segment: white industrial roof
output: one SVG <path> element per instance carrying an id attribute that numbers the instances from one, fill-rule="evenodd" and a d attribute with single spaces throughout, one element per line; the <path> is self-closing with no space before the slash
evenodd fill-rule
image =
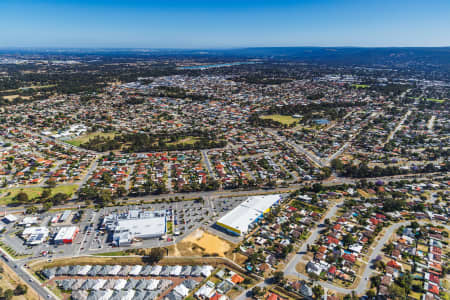
<path id="1" fill-rule="evenodd" d="M 115 227 L 115 231 L 129 231 L 133 236 L 138 238 L 146 236 L 150 234 L 157 234 L 164 235 L 166 228 L 166 222 L 165 215 L 161 217 L 148 218 L 140 219 L 121 219 L 117 221 L 117 226 Z"/>
<path id="2" fill-rule="evenodd" d="M 78 229 L 79 228 L 75 226 L 72 226 L 68 227 L 62 227 L 58 232 L 54 239 L 57 240 L 59 240 L 72 239 Z"/>
<path id="3" fill-rule="evenodd" d="M 219 223 L 238 230 L 243 233 L 247 232 L 250 225 L 259 217 L 280 199 L 280 195 L 257 196 L 250 197 L 217 221 Z"/>
<path id="4" fill-rule="evenodd" d="M 17 221 L 17 217 L 13 215 L 9 214 L 10 215 L 6 215 L 4 218 L 9 222 L 15 222 Z"/>

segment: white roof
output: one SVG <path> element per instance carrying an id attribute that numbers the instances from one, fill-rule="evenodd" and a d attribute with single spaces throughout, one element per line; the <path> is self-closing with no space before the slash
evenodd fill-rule
<path id="1" fill-rule="evenodd" d="M 82 266 L 80 270 L 78 271 L 78 275 L 85 275 L 89 272 L 92 267 L 91 265 L 84 265 L 86 266 Z"/>
<path id="2" fill-rule="evenodd" d="M 249 225 L 253 223 L 257 219 L 280 199 L 280 194 L 275 195 L 257 196 L 250 197 L 217 221 L 217 222 L 227 226 L 238 230 L 242 233 L 247 233 Z"/>
<path id="3" fill-rule="evenodd" d="M 171 271 L 170 274 L 170 275 L 175 276 L 181 275 L 180 274 L 182 270 L 182 266 L 176 265 L 178 266 L 174 266 Z"/>
<path id="4" fill-rule="evenodd" d="M 174 291 L 178 293 L 184 297 L 186 297 L 189 293 L 189 289 L 185 286 L 182 284 L 179 285 L 174 288 Z"/>
<path id="5" fill-rule="evenodd" d="M 146 288 L 146 290 L 156 290 L 160 281 L 161 280 L 155 279 L 151 279 L 148 284 Z"/>
<path id="6" fill-rule="evenodd" d="M 21 225 L 34 224 L 38 223 L 37 217 L 25 217 L 20 223 Z"/>
<path id="7" fill-rule="evenodd" d="M 123 267 L 119 265 L 115 265 L 109 270 L 108 275 L 117 275 L 122 268 Z"/>
<path id="8" fill-rule="evenodd" d="M 155 276 L 159 275 L 162 269 L 162 266 L 158 265 L 157 265 L 153 267 L 152 266 L 151 275 L 157 275 Z"/>
<path id="9" fill-rule="evenodd" d="M 121 299 L 124 300 L 132 300 L 134 296 L 136 291 L 134 290 L 128 290 L 126 295 Z"/>
<path id="10" fill-rule="evenodd" d="M 102 293 L 101 297 L 98 298 L 98 300 L 106 300 L 111 299 L 109 298 L 113 295 L 113 291 L 111 290 L 106 290 Z"/>
<path id="11" fill-rule="evenodd" d="M 199 289 L 195 294 L 195 296 L 200 297 L 205 297 L 210 298 L 215 292 L 215 285 L 211 282 L 209 281 L 199 288 Z"/>
<path id="12" fill-rule="evenodd" d="M 57 240 L 72 239 L 75 234 L 78 230 L 78 227 L 74 226 L 69 226 L 71 227 L 62 227 L 58 232 L 54 239 Z"/>
<path id="13" fill-rule="evenodd" d="M 148 218 L 140 219 L 121 219 L 117 222 L 117 226 L 115 228 L 116 231 L 124 231 L 128 230 L 133 236 L 138 238 L 143 237 L 150 234 L 155 235 L 157 234 L 164 235 L 166 228 L 166 222 L 165 215 L 161 217 Z"/>
<path id="14" fill-rule="evenodd" d="M 23 236 L 29 235 L 42 234 L 40 233 L 47 235 L 49 234 L 49 232 L 48 228 L 44 227 L 27 227 L 29 228 L 25 228 L 22 233 Z"/>
<path id="15" fill-rule="evenodd" d="M 113 289 L 116 290 L 122 290 L 125 286 L 127 282 L 127 280 L 123 279 L 117 279 Z"/>
<path id="16" fill-rule="evenodd" d="M 9 214 L 10 215 L 6 215 L 4 218 L 10 222 L 15 222 L 17 221 L 17 217 L 13 215 Z"/>
<path id="17" fill-rule="evenodd" d="M 211 273 L 214 269 L 214 267 L 207 265 L 205 266 L 203 266 L 202 269 L 201 273 L 204 277 L 208 277 L 212 274 Z"/>
<path id="18" fill-rule="evenodd" d="M 139 274 L 143 267 L 142 265 L 137 265 L 133 266 L 129 273 L 129 275 L 139 275 Z"/>
<path id="19" fill-rule="evenodd" d="M 105 285 L 106 281 L 105 279 L 97 279 L 95 285 L 91 288 L 94 290 L 99 290 Z"/>

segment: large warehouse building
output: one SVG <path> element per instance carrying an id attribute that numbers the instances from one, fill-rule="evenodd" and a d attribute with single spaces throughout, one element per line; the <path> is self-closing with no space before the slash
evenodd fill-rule
<path id="1" fill-rule="evenodd" d="M 103 224 L 104 228 L 107 229 L 110 235 L 112 242 L 119 246 L 126 246 L 131 244 L 135 238 L 144 239 L 162 237 L 166 232 L 166 220 L 165 211 L 153 211 L 131 210 L 122 214 L 112 214 L 104 217 Z"/>
<path id="2" fill-rule="evenodd" d="M 256 222 L 275 205 L 280 202 L 281 196 L 278 194 L 274 195 L 256 196 L 250 197 L 245 201 L 221 218 L 215 224 L 220 228 L 233 235 L 243 235 L 247 233 L 252 224 Z"/>

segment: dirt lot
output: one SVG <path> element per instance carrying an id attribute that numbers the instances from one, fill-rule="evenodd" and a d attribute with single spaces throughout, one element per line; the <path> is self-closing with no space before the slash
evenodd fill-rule
<path id="1" fill-rule="evenodd" d="M 169 248 L 169 256 L 214 256 L 227 257 L 239 264 L 245 261 L 246 257 L 240 254 L 234 253 L 232 252 L 236 245 L 217 236 L 200 229 L 199 228 L 180 242 Z"/>

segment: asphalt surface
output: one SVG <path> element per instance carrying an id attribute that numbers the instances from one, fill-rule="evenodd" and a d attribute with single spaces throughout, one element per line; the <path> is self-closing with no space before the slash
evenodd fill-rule
<path id="1" fill-rule="evenodd" d="M 42 299 L 59 299 L 51 292 L 47 289 L 41 286 L 38 280 L 28 273 L 24 268 L 22 263 L 14 261 L 9 255 L 0 250 L 3 254 L 1 259 L 23 280 L 33 289 L 37 292 Z"/>
<path id="2" fill-rule="evenodd" d="M 289 275 L 297 277 L 298 273 L 295 268 L 297 264 L 303 260 L 303 256 L 307 251 L 307 245 L 314 245 L 317 240 L 318 240 L 319 236 L 319 231 L 324 228 L 317 226 L 311 233 L 307 240 L 303 243 L 300 249 L 296 254 L 286 266 L 284 270 L 285 276 Z M 329 219 L 333 217 L 338 212 L 339 206 L 342 202 L 338 202 L 331 208 L 329 210 L 323 219 Z"/>

